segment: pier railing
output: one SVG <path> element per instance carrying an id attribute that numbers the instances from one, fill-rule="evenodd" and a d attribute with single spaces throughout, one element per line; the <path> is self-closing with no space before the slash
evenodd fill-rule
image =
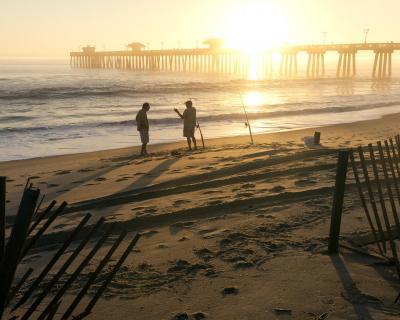
<path id="1" fill-rule="evenodd" d="M 180 49 L 154 50 L 144 50 L 143 47 L 120 51 L 96 51 L 94 47 L 83 47 L 81 52 L 70 52 L 70 62 L 72 67 L 81 68 L 118 69 L 136 71 L 181 72 L 211 73 L 232 74 L 247 76 L 250 70 L 256 70 L 259 76 L 267 78 L 274 75 L 274 55 L 280 55 L 279 70 L 275 71 L 282 77 L 298 77 L 298 53 L 306 53 L 308 57 L 305 76 L 309 78 L 320 78 L 325 76 L 325 53 L 335 51 L 338 55 L 336 78 L 351 78 L 357 76 L 357 53 L 361 51 L 370 51 L 374 56 L 374 61 L 371 67 L 371 76 L 375 79 L 389 79 L 392 75 L 392 56 L 395 51 L 400 49 L 400 43 L 389 43 L 366 43 L 344 44 L 310 45 L 292 45 L 269 51 L 249 54 L 235 49 L 215 48 Z"/>

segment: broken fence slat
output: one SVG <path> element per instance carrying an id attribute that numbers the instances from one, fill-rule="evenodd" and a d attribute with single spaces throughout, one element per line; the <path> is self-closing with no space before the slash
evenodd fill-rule
<path id="1" fill-rule="evenodd" d="M 105 280 L 102 285 L 96 293 L 85 309 L 84 313 L 90 314 L 91 311 L 97 302 L 100 297 L 101 296 L 116 273 L 125 261 L 128 256 L 138 241 L 141 235 L 137 234 L 135 236 L 122 255 L 114 267 Z"/>
<path id="2" fill-rule="evenodd" d="M 44 320 L 46 315 L 51 307 L 58 302 L 70 286 L 76 279 L 82 271 L 89 263 L 97 252 L 99 250 L 110 235 L 115 225 L 111 225 L 107 230 L 104 235 L 100 238 L 96 244 L 81 263 L 79 265 L 53 298 L 38 318 L 38 320 Z M 28 319 L 30 317 L 25 318 L 25 315 L 22 320 Z"/>
<path id="3" fill-rule="evenodd" d="M 377 186 L 379 198 L 381 206 L 387 233 L 388 233 L 389 241 L 390 246 L 393 257 L 396 261 L 397 271 L 400 277 L 400 269 L 398 265 L 399 263 L 397 252 L 393 238 L 393 235 L 391 229 L 390 223 L 387 212 L 386 206 L 384 200 L 383 193 L 376 161 L 373 149 L 372 144 L 368 145 L 369 150 L 375 178 L 375 182 Z"/>
<path id="4" fill-rule="evenodd" d="M 97 222 L 91 229 L 84 238 L 62 266 L 53 277 L 51 280 L 37 297 L 26 312 L 24 317 L 29 317 L 33 313 L 50 291 L 51 289 L 58 281 L 66 271 L 76 258 L 84 247 L 89 241 L 93 235 L 100 227 L 104 222 L 106 218 L 102 217 Z"/>
<path id="5" fill-rule="evenodd" d="M 68 319 L 68 318 L 73 312 L 81 300 L 85 295 L 100 273 L 112 256 L 121 243 L 125 237 L 127 233 L 126 232 L 122 232 L 111 248 L 109 250 L 106 255 L 101 261 L 94 272 L 93 272 L 88 280 L 79 293 L 65 312 L 61 319 L 62 320 Z"/>
<path id="6" fill-rule="evenodd" d="M 45 198 L 45 195 L 43 195 L 40 200 L 35 210 L 33 217 L 33 219 L 36 219 L 38 213 Z"/>
<path id="7" fill-rule="evenodd" d="M 377 244 L 379 250 L 382 255 L 384 253 L 383 252 L 380 241 L 377 234 L 376 230 L 373 224 L 371 216 L 366 203 L 366 199 L 365 199 L 358 173 L 358 170 L 355 161 L 354 157 L 353 150 L 350 150 L 349 154 L 354 176 L 355 178 L 356 184 L 364 211 L 366 216 L 372 232 Z"/>
<path id="8" fill-rule="evenodd" d="M 25 273 L 17 284 L 10 292 L 7 298 L 6 306 L 8 305 L 11 300 L 12 302 L 12 300 L 17 292 L 19 292 L 19 291 L 25 282 L 29 277 L 32 273 L 34 271 L 33 268 L 29 268 Z"/>
<path id="9" fill-rule="evenodd" d="M 45 218 L 56 204 L 57 203 L 54 199 L 47 208 L 42 212 L 37 214 L 34 222 L 31 226 L 29 230 L 28 234 L 29 236 L 36 227 L 42 220 L 44 218 Z"/>
<path id="10" fill-rule="evenodd" d="M 90 218 L 91 216 L 90 214 L 86 214 L 79 224 L 70 235 L 64 243 L 46 266 L 35 280 L 29 289 L 25 293 L 18 303 L 13 307 L 12 312 L 18 308 L 27 301 L 30 296 L 36 289 L 52 268 L 78 234 Z"/>
<path id="11" fill-rule="evenodd" d="M 363 172 L 365 182 L 367 186 L 367 189 L 371 205 L 374 215 L 377 226 L 379 237 L 382 243 L 382 245 L 384 253 L 388 252 L 387 251 L 386 244 L 386 240 L 381 220 L 379 215 L 377 206 L 371 183 L 369 176 L 368 170 L 365 159 L 364 154 L 362 147 L 358 147 L 358 152 Z"/>
<path id="12" fill-rule="evenodd" d="M 21 258 L 23 258 L 28 252 L 35 244 L 43 234 L 59 215 L 60 215 L 67 205 L 67 203 L 63 202 L 58 209 L 56 209 L 37 232 L 29 241 L 24 248 Z"/>
<path id="13" fill-rule="evenodd" d="M 397 209 L 394 200 L 393 191 L 392 193 L 392 188 L 389 177 L 385 159 L 382 146 L 380 140 L 378 143 L 378 148 L 381 161 L 381 166 L 384 174 L 384 178 L 386 186 L 387 191 L 389 196 L 389 200 L 391 207 L 392 211 L 392 215 L 394 219 L 397 228 L 397 230 L 400 235 L 400 222 L 398 216 Z"/>
<path id="14" fill-rule="evenodd" d="M 0 287 L 0 319 L 4 311 L 6 301 L 19 261 L 20 256 L 24 246 L 29 225 L 36 206 L 37 201 L 40 193 L 39 190 L 26 189 L 23 194 L 20 205 L 6 248 L 3 260 L 0 267 L 0 278 L 2 279 L 2 283 Z"/>

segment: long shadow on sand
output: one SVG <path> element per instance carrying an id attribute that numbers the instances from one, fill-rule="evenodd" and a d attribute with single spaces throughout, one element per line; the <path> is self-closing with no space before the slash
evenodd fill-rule
<path id="1" fill-rule="evenodd" d="M 344 289 L 344 297 L 351 303 L 356 314 L 359 320 L 368 320 L 373 319 L 371 315 L 362 301 L 358 302 L 363 295 L 357 287 L 348 270 L 342 258 L 338 255 L 331 255 L 330 258 L 335 269 L 343 285 Z"/>

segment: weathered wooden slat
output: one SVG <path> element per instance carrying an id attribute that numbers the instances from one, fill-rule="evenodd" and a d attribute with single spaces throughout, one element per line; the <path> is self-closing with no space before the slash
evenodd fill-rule
<path id="1" fill-rule="evenodd" d="M 42 212 L 37 214 L 34 222 L 31 226 L 28 232 L 28 234 L 29 236 L 36 227 L 49 213 L 56 204 L 56 202 L 54 199 L 47 208 Z"/>
<path id="2" fill-rule="evenodd" d="M 33 313 L 48 294 L 54 286 L 66 271 L 79 254 L 84 247 L 89 241 L 94 234 L 100 227 L 104 222 L 105 219 L 102 217 L 91 229 L 80 243 L 79 245 L 73 252 L 56 274 L 36 298 L 24 315 L 22 319 L 28 319 Z"/>
<path id="3" fill-rule="evenodd" d="M 63 202 L 58 209 L 53 212 L 43 225 L 31 239 L 26 244 L 22 253 L 21 258 L 22 259 L 35 244 L 47 229 L 62 212 L 68 204 L 65 202 Z"/>
<path id="4" fill-rule="evenodd" d="M 63 320 L 67 319 L 72 314 L 76 307 L 87 292 L 92 284 L 93 284 L 97 277 L 108 262 L 125 237 L 127 233 L 126 232 L 122 232 L 118 239 L 114 242 L 113 246 L 109 250 L 106 255 L 101 261 L 94 272 L 93 272 L 88 280 L 71 304 L 67 309 L 61 319 Z"/>
<path id="5" fill-rule="evenodd" d="M 115 225 L 111 225 L 103 235 L 97 242 L 96 244 L 79 265 L 68 279 L 53 298 L 38 318 L 38 320 L 44 320 L 45 316 L 49 311 L 50 308 L 60 300 L 67 290 L 71 285 L 77 278 L 82 271 L 89 263 L 110 235 Z M 24 320 L 29 318 L 21 318 Z"/>
<path id="6" fill-rule="evenodd" d="M 399 181 L 399 177 L 396 173 L 393 161 L 394 158 L 395 161 L 395 154 L 393 154 L 393 158 L 391 152 L 388 141 L 386 140 L 384 141 L 385 145 L 385 149 L 387 157 L 389 162 L 389 166 L 392 177 L 392 179 L 395 189 L 398 201 L 400 201 L 400 192 Z"/>
<path id="7" fill-rule="evenodd" d="M 389 177 L 386 162 L 386 160 L 384 156 L 382 145 L 380 141 L 378 141 L 377 144 L 381 162 L 381 166 L 383 171 L 385 183 L 389 198 L 390 205 L 392 210 L 392 215 L 399 233 L 400 233 L 400 222 L 398 216 L 397 209 L 395 204 L 393 195 L 392 188 Z"/>
<path id="8" fill-rule="evenodd" d="M 31 219 L 35 209 L 40 192 L 40 190 L 26 189 L 23 194 L 17 215 L 8 241 L 6 247 L 3 260 L 0 267 L 0 277 L 1 281 L 0 290 L 0 319 L 4 311 L 6 301 L 18 264 L 25 241 Z"/>
<path id="9" fill-rule="evenodd" d="M 68 238 L 52 258 L 46 266 L 35 280 L 30 287 L 24 294 L 18 303 L 13 307 L 12 311 L 14 311 L 26 302 L 33 292 L 34 292 L 41 282 L 56 263 L 81 230 L 90 218 L 91 216 L 90 214 L 86 214 L 79 224 L 70 235 Z"/>
<path id="10" fill-rule="evenodd" d="M 19 291 L 25 282 L 29 277 L 32 273 L 34 271 L 33 268 L 29 268 L 24 274 L 20 280 L 17 284 L 10 292 L 7 298 L 6 306 L 8 305 L 10 301 L 14 298 L 15 294 Z"/>
<path id="11" fill-rule="evenodd" d="M 372 232 L 376 241 L 379 250 L 381 254 L 383 254 L 383 250 L 381 246 L 381 242 L 384 242 L 380 239 L 379 239 L 369 211 L 364 195 L 359 177 L 357 168 L 354 157 L 353 150 L 351 149 L 349 154 L 352 167 L 354 176 L 355 178 L 356 184 L 360 198 L 366 216 Z"/>
<path id="12" fill-rule="evenodd" d="M 375 178 L 375 181 L 377 186 L 379 198 L 381 206 L 385 224 L 387 233 L 388 233 L 390 246 L 393 258 L 394 258 L 396 262 L 397 272 L 400 277 L 400 269 L 398 256 L 396 247 L 394 241 L 393 235 L 391 231 L 390 221 L 389 220 L 386 207 L 384 200 L 382 189 L 380 181 L 379 174 L 374 153 L 373 149 L 372 144 L 368 145 L 369 150 Z"/>
<path id="13" fill-rule="evenodd" d="M 364 154 L 362 147 L 358 147 L 358 151 L 360 162 L 362 169 L 370 201 L 373 211 L 378 231 L 379 237 L 382 243 L 383 250 L 386 254 L 386 243 L 383 229 L 375 199 L 369 176 L 368 170 L 365 159 Z"/>
<path id="14" fill-rule="evenodd" d="M 123 264 L 135 245 L 138 241 L 141 235 L 137 234 L 136 234 L 126 249 L 105 280 L 102 285 L 96 293 L 85 309 L 86 310 L 82 313 L 85 314 L 90 314 L 91 312 L 98 300 L 101 296 L 114 276 Z"/>
<path id="15" fill-rule="evenodd" d="M 333 254 L 338 252 L 342 213 L 344 197 L 346 177 L 348 164 L 349 152 L 347 151 L 339 151 L 339 155 L 337 165 L 337 169 L 335 185 L 333 200 L 332 210 L 329 239 L 328 248 L 329 253 Z"/>
<path id="16" fill-rule="evenodd" d="M 35 210 L 33 217 L 33 219 L 36 219 L 38 213 L 41 208 L 41 206 L 45 198 L 45 195 L 43 195 L 40 200 Z"/>

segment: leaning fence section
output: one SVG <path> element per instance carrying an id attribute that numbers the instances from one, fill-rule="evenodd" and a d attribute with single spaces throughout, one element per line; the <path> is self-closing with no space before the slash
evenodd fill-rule
<path id="1" fill-rule="evenodd" d="M 335 210 L 343 201 L 346 177 L 348 168 L 354 178 L 354 185 L 356 189 L 373 239 L 365 242 L 355 238 L 355 242 L 362 246 L 368 244 L 372 245 L 379 256 L 393 264 L 400 280 L 399 240 L 400 232 L 400 138 L 398 134 L 394 139 L 392 138 L 352 149 L 341 151 L 339 156 L 333 205 L 330 236 L 329 240 L 330 248 L 330 253 L 336 253 L 339 246 L 340 228 L 340 220 L 342 212 L 342 207 Z M 395 301 L 400 299 L 400 294 Z"/>
<path id="2" fill-rule="evenodd" d="M 0 177 L 0 275 L 1 279 L 0 290 L 0 319 L 6 318 L 31 319 L 67 319 L 71 318 L 82 319 L 90 314 L 97 302 L 136 244 L 140 236 L 136 234 L 129 238 L 126 231 L 116 231 L 113 225 L 105 225 L 105 218 L 100 218 L 96 223 L 89 225 L 91 214 L 86 214 L 68 235 L 41 270 L 35 270 L 29 268 L 17 278 L 16 274 L 21 263 L 61 214 L 67 206 L 66 201 L 57 206 L 57 201 L 52 201 L 46 208 L 42 208 L 44 198 L 28 179 L 8 239 L 6 239 L 5 209 L 6 197 L 6 177 Z M 76 296 L 70 304 L 62 303 L 65 295 L 89 264 L 94 270 L 82 285 L 80 282 L 80 290 Z M 81 301 L 95 282 L 98 287 L 88 304 L 83 306 Z M 103 247 L 107 254 L 99 258 L 98 254 Z M 111 260 L 117 261 L 114 265 L 110 265 Z M 83 256 L 82 250 L 87 250 Z M 127 243 L 124 250 L 123 243 Z M 111 247 L 106 248 L 106 244 Z"/>

